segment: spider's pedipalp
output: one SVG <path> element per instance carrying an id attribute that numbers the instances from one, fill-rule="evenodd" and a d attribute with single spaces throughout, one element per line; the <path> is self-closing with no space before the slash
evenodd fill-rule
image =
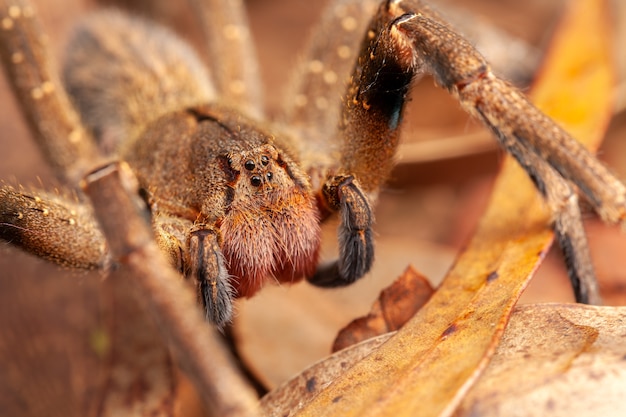
<path id="1" fill-rule="evenodd" d="M 187 373 L 209 406 L 219 415 L 257 416 L 256 398 L 240 374 L 230 366 L 232 359 L 211 328 L 205 325 L 201 315 L 193 307 L 193 294 L 185 288 L 176 272 L 169 268 L 153 239 L 148 223 L 137 211 L 146 211 L 146 206 L 137 199 L 136 179 L 126 164 L 113 163 L 95 170 L 84 179 L 83 188 L 93 205 L 95 215 L 111 248 L 112 257 L 121 263 L 124 278 L 131 283 L 130 287 L 140 290 L 162 337 L 167 344 L 180 369 Z M 216 379 L 222 388 L 226 386 L 230 395 L 222 395 L 220 389 L 216 388 Z M 131 329 L 140 331 L 144 328 L 140 325 Z M 146 343 L 146 338 L 142 337 L 140 347 Z M 120 344 L 128 341 L 115 338 Z M 141 380 L 145 381 L 147 374 L 142 374 Z M 137 404 L 134 400 L 129 402 L 133 407 Z M 139 348 L 138 352 L 145 353 L 145 349 Z M 138 316 L 145 320 L 148 316 Z"/>
<path id="2" fill-rule="evenodd" d="M 373 214 L 368 200 L 353 178 L 348 178 L 342 181 L 337 190 L 340 203 L 341 222 L 339 234 L 339 243 L 341 250 L 339 262 L 339 272 L 346 282 L 353 282 L 365 274 L 370 268 L 373 262 L 374 254 L 372 235 Z"/>
<path id="3" fill-rule="evenodd" d="M 198 296 L 204 306 L 207 318 L 219 328 L 229 323 L 232 317 L 232 301 L 235 292 L 229 282 L 229 276 L 219 244 L 217 231 L 206 227 L 197 225 L 190 234 L 188 245 L 189 249 L 188 272 L 197 282 Z"/>
<path id="4" fill-rule="evenodd" d="M 312 284 L 322 287 L 336 287 L 349 285 L 365 275 L 370 269 L 374 259 L 374 247 L 372 233 L 373 216 L 369 201 L 356 180 L 352 177 L 336 176 L 326 183 L 323 192 L 325 200 L 330 206 L 329 208 L 340 212 L 341 218 L 338 235 L 340 253 L 337 261 L 317 269 L 316 274 L 306 279 Z"/>
<path id="5" fill-rule="evenodd" d="M 318 286 L 333 286 L 344 285 L 360 278 L 369 271 L 373 260 L 373 246 L 371 228 L 373 220 L 370 202 L 376 198 L 379 188 L 387 178 L 394 163 L 394 157 L 399 138 L 399 130 L 409 88 L 419 69 L 419 63 L 413 53 L 411 45 L 398 29 L 403 22 L 412 19 L 412 15 L 394 16 L 387 12 L 387 5 L 383 4 L 371 22 L 364 38 L 360 53 L 344 98 L 338 132 L 342 137 L 340 143 L 341 151 L 340 162 L 334 170 L 340 174 L 328 177 L 320 194 L 323 207 L 333 211 L 339 211 L 342 221 L 338 233 L 340 248 L 339 258 L 335 263 L 320 269 L 309 281 Z"/>

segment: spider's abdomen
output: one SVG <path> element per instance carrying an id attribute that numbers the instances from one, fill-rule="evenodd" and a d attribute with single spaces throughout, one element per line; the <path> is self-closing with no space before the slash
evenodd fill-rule
<path id="1" fill-rule="evenodd" d="M 77 26 L 68 47 L 63 70 L 64 83 L 76 107 L 80 110 L 82 121 L 91 130 L 103 151 L 110 153 L 117 151 L 120 144 L 137 137 L 147 125 L 165 114 L 190 106 L 214 100 L 215 92 L 207 70 L 193 49 L 169 30 L 145 19 L 130 16 L 115 10 L 105 10 L 90 15 Z"/>

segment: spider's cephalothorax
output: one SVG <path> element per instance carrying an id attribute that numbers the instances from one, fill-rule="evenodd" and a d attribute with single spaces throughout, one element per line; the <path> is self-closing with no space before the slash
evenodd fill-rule
<path id="1" fill-rule="evenodd" d="M 282 282 L 296 281 L 315 272 L 320 239 L 319 216 L 308 179 L 277 139 L 254 127 L 243 117 L 224 109 L 206 106 L 192 108 L 169 114 L 154 122 L 123 155 L 135 172 L 152 208 L 156 230 L 169 245 L 174 244 L 180 248 L 181 264 L 186 272 L 194 276 L 206 276 L 208 265 L 202 259 L 212 259 L 213 255 L 189 252 L 195 239 L 217 240 L 226 263 L 219 262 L 221 256 L 216 254 L 219 282 L 231 282 L 238 296 L 252 296 L 269 277 Z M 198 245 L 197 250 L 206 250 L 206 243 Z M 165 170 L 158 167 L 174 165 Z M 182 222 L 188 225 L 179 227 Z"/>
<path id="2" fill-rule="evenodd" d="M 209 2 L 190 0 L 208 36 L 210 70 L 206 69 L 193 50 L 169 31 L 142 19 L 110 11 L 96 13 L 77 26 L 64 66 L 65 91 L 57 83 L 52 67 L 42 60 L 45 55 L 29 5 L 23 0 L 3 0 L 0 50 L 6 71 L 44 153 L 61 178 L 75 180 L 81 171 L 80 156 L 106 154 L 125 160 L 138 178 L 142 196 L 149 207 L 155 238 L 174 266 L 194 280 L 209 319 L 221 326 L 231 318 L 233 297 L 253 295 L 265 281 L 293 282 L 304 277 L 315 285 L 329 287 L 351 284 L 370 269 L 373 259 L 371 203 L 392 168 L 406 98 L 413 80 L 425 72 L 460 101 L 462 107 L 487 126 L 527 171 L 554 212 L 554 228 L 565 254 L 578 301 L 600 302 L 582 226 L 577 196 L 569 181 L 575 183 L 601 217 L 608 222 L 622 222 L 626 216 L 626 189 L 611 173 L 570 136 L 529 103 L 519 91 L 494 76 L 482 55 L 418 0 L 332 0 L 295 73 L 277 120 L 265 120 L 248 30 L 238 11 L 242 5 L 232 0 Z M 40 192 L 37 196 L 5 186 L 0 188 L 0 237 L 37 255 L 72 267 L 101 268 L 109 262 L 110 252 L 88 207 Z M 319 223 L 334 212 L 339 212 L 339 255 L 337 261 L 318 267 Z M 80 113 L 81 124 L 75 121 L 65 90 Z M 98 143 L 97 151 L 84 127 Z"/>

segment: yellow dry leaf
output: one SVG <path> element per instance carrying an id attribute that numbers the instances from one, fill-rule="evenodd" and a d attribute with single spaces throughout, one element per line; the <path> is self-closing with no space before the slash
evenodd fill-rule
<path id="1" fill-rule="evenodd" d="M 567 417 L 573 415 L 580 417 L 622 415 L 626 414 L 626 406 L 623 402 L 626 376 L 626 363 L 623 359 L 626 352 L 623 341 L 626 318 L 626 309 L 622 307 L 601 307 L 576 304 L 519 305 L 515 310 L 492 360 L 479 381 L 471 388 L 453 417 L 476 416 L 508 416 L 548 415 L 552 417 Z M 297 409 L 301 403 L 309 401 L 329 383 L 390 338 L 394 333 L 389 333 L 358 344 L 335 354 L 323 361 L 315 364 L 265 397 L 262 403 L 268 417 L 288 415 L 289 410 Z"/>
<path id="2" fill-rule="evenodd" d="M 290 415 L 305 416 L 435 416 L 450 415 L 485 368 L 498 344 L 514 305 L 552 242 L 553 235 L 549 226 L 550 217 L 529 178 L 510 158 L 503 166 L 488 207 L 473 238 L 431 300 L 392 338 L 344 373 L 297 412 L 290 408 Z M 610 114 L 612 75 L 606 2 L 594 0 L 572 1 L 551 48 L 551 53 L 532 94 L 535 103 L 552 117 L 561 118 L 571 134 L 593 148 L 597 147 Z"/>
<path id="3" fill-rule="evenodd" d="M 626 404 L 623 400 L 626 392 L 626 362 L 624 358 L 626 351 L 623 341 L 626 321 L 626 307 L 601 307 L 576 304 L 564 305 L 552 304 L 522 306 L 517 308 L 491 363 L 479 381 L 470 391 L 456 412 L 455 417 L 479 415 L 485 417 L 497 416 L 518 417 L 532 415 L 540 415 L 554 417 L 582 417 L 626 415 Z"/>

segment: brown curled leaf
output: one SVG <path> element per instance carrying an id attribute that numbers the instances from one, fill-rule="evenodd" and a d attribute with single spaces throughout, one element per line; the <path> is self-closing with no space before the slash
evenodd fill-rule
<path id="1" fill-rule="evenodd" d="M 409 265 L 402 275 L 388 287 L 382 290 L 378 298 L 372 306 L 370 313 L 365 316 L 356 319 L 340 330 L 333 344 L 332 351 L 335 352 L 370 338 L 397 330 L 405 324 L 429 299 L 434 291 L 427 278 Z"/>

